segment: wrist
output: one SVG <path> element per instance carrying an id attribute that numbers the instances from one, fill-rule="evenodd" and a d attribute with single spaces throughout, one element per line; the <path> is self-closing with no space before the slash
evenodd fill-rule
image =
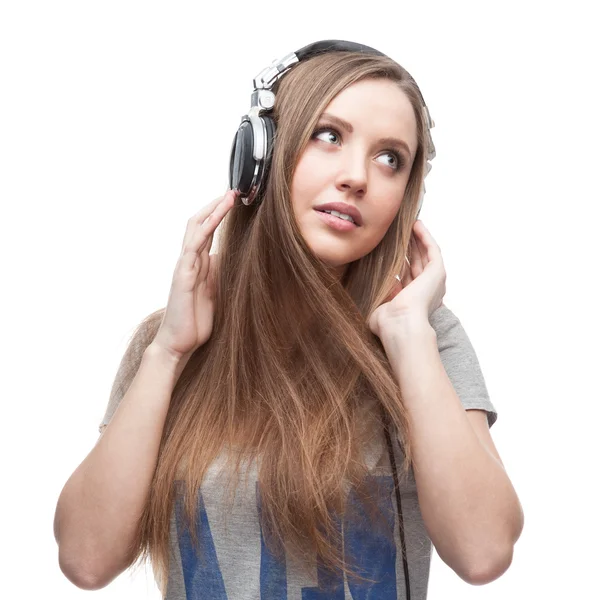
<path id="1" fill-rule="evenodd" d="M 386 320 L 381 327 L 382 333 L 382 342 L 384 345 L 389 344 L 399 345 L 408 344 L 412 344 L 419 340 L 426 339 L 437 339 L 437 334 L 427 318 L 410 314 L 398 315 L 393 318 Z"/>
<path id="2" fill-rule="evenodd" d="M 164 347 L 154 342 L 152 342 L 145 350 L 144 355 L 149 357 L 153 360 L 158 362 L 168 369 L 179 375 L 187 363 L 192 353 L 182 355 Z"/>

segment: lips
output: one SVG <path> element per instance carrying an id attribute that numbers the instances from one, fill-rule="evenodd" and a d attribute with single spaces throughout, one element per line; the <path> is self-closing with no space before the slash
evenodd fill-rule
<path id="1" fill-rule="evenodd" d="M 316 206 L 314 208 L 316 211 L 321 212 L 334 210 L 341 213 L 348 215 L 353 219 L 356 226 L 362 226 L 362 217 L 360 211 L 355 207 L 346 203 L 340 202 L 334 202 L 332 203 L 327 203 Z"/>
<path id="2" fill-rule="evenodd" d="M 319 218 L 324 222 L 330 227 L 340 232 L 346 232 L 355 230 L 359 227 L 357 225 L 350 221 L 333 215 L 326 212 L 315 210 Z"/>

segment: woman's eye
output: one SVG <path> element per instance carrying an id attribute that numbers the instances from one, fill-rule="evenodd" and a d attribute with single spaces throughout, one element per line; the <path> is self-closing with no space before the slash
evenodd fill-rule
<path id="1" fill-rule="evenodd" d="M 314 138 L 319 139 L 328 143 L 332 143 L 334 144 L 339 143 L 339 135 L 334 130 L 328 129 L 322 129 L 316 131 L 313 136 Z"/>
<path id="2" fill-rule="evenodd" d="M 313 134 L 312 139 L 318 139 L 327 143 L 337 145 L 341 142 L 341 136 L 336 130 L 330 127 L 324 128 L 317 129 Z M 403 156 L 394 151 L 387 151 L 377 158 L 386 157 L 386 164 L 397 172 L 404 164 Z"/>
<path id="3" fill-rule="evenodd" d="M 387 159 L 386 164 L 396 170 L 397 170 L 402 166 L 402 162 L 401 158 L 394 152 L 388 152 L 381 155 L 377 158 L 383 157 Z"/>

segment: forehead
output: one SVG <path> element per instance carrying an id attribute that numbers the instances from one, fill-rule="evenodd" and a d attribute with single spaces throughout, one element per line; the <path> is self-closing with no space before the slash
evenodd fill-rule
<path id="1" fill-rule="evenodd" d="M 412 105 L 408 97 L 396 82 L 384 79 L 370 79 L 356 82 L 340 92 L 329 104 L 324 112 L 337 116 L 350 122 L 356 131 L 364 135 L 372 134 L 377 137 L 398 137 L 406 141 L 413 152 L 413 157 L 417 146 L 417 126 Z"/>

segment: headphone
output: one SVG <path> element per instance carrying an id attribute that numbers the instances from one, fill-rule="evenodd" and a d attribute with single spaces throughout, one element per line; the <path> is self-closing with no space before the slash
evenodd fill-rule
<path id="1" fill-rule="evenodd" d="M 268 174 L 276 130 L 274 119 L 269 114 L 275 105 L 275 95 L 271 89 L 275 82 L 291 69 L 297 63 L 323 53 L 335 51 L 349 51 L 382 56 L 386 55 L 366 45 L 340 40 L 322 40 L 308 45 L 275 61 L 259 73 L 253 80 L 254 89 L 251 96 L 251 107 L 247 114 L 243 116 L 233 142 L 230 159 L 229 180 L 229 189 L 238 190 L 243 203 L 248 206 L 254 202 Z M 406 599 L 410 600 L 411 596 L 404 530 L 402 505 L 395 457 L 390 434 L 391 427 L 388 416 L 381 406 L 385 434 L 395 486 L 395 492 L 406 587 Z M 410 79 L 418 91 L 426 124 L 427 159 L 424 179 L 431 170 L 431 162 L 436 154 L 430 130 L 435 126 L 421 93 L 414 79 L 408 74 Z M 424 180 L 420 190 L 417 217 L 421 210 L 425 192 Z"/>
<path id="2" fill-rule="evenodd" d="M 242 118 L 231 148 L 229 175 L 229 189 L 238 190 L 243 203 L 248 206 L 252 204 L 268 175 L 276 130 L 274 119 L 270 115 L 275 103 L 275 95 L 271 89 L 274 84 L 297 63 L 321 54 L 334 51 L 349 51 L 382 56 L 388 56 L 377 50 L 362 44 L 340 40 L 324 40 L 310 44 L 275 61 L 259 73 L 253 80 L 254 89 L 251 96 L 251 108 Z M 415 86 L 421 100 L 423 116 L 427 125 L 427 159 L 424 179 L 431 169 L 431 162 L 436 154 L 430 130 L 435 124 L 431 117 L 422 95 L 414 79 L 408 74 L 411 81 Z M 423 181 L 418 202 L 418 215 L 422 207 L 425 191 L 425 185 Z"/>

